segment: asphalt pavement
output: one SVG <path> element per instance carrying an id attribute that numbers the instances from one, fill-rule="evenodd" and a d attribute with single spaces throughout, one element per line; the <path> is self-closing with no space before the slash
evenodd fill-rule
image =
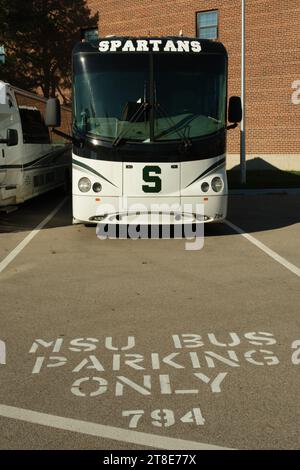
<path id="1" fill-rule="evenodd" d="M 0 341 L 0 449 L 138 449 L 163 448 L 298 449 L 300 444 L 300 409 L 299 400 L 300 378 L 300 300 L 299 277 L 300 195 L 271 195 L 231 196 L 229 203 L 228 224 L 206 225 L 203 249 L 186 251 L 186 240 L 99 240 L 95 228 L 71 224 L 71 198 L 65 199 L 58 190 L 26 203 L 13 213 L 0 213 L 0 270 L 1 292 Z"/>

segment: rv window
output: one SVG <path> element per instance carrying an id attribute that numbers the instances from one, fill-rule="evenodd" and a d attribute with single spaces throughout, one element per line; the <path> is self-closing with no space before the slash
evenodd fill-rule
<path id="1" fill-rule="evenodd" d="M 31 108 L 19 107 L 21 119 L 23 135 L 23 139 L 24 143 L 50 143 L 50 140 L 48 128 L 45 125 L 42 115 L 38 109 Z"/>
<path id="2" fill-rule="evenodd" d="M 13 107 L 14 106 L 12 97 L 8 92 L 7 95 L 7 99 L 9 107 Z"/>

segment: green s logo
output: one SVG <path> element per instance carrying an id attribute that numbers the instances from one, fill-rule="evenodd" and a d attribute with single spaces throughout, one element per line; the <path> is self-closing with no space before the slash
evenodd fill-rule
<path id="1" fill-rule="evenodd" d="M 143 181 L 151 184 L 145 185 L 143 185 L 142 188 L 145 193 L 157 193 L 161 191 L 161 178 L 155 175 L 157 175 L 161 174 L 161 168 L 158 166 L 145 166 L 143 169 Z"/>

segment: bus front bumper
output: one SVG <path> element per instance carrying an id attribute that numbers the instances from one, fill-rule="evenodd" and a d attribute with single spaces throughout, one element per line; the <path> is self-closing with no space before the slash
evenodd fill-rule
<path id="1" fill-rule="evenodd" d="M 165 197 L 161 198 L 157 197 L 153 198 L 127 198 L 124 206 L 124 199 L 117 197 L 97 197 L 84 195 L 84 196 L 73 195 L 73 217 L 74 223 L 79 223 L 134 224 L 138 223 L 151 225 L 154 224 L 168 223 L 172 225 L 209 222 L 220 222 L 226 218 L 227 210 L 227 194 L 222 195 L 203 197 Z"/>

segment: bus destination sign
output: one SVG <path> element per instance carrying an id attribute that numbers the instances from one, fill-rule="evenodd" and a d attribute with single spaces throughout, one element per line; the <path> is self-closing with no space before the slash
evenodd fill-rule
<path id="1" fill-rule="evenodd" d="M 186 52 L 198 53 L 201 52 L 201 45 L 199 40 L 191 40 L 169 39 L 165 40 L 159 39 L 148 39 L 106 39 L 99 42 L 98 50 L 103 53 L 108 52 L 179 52 L 177 53 Z"/>

